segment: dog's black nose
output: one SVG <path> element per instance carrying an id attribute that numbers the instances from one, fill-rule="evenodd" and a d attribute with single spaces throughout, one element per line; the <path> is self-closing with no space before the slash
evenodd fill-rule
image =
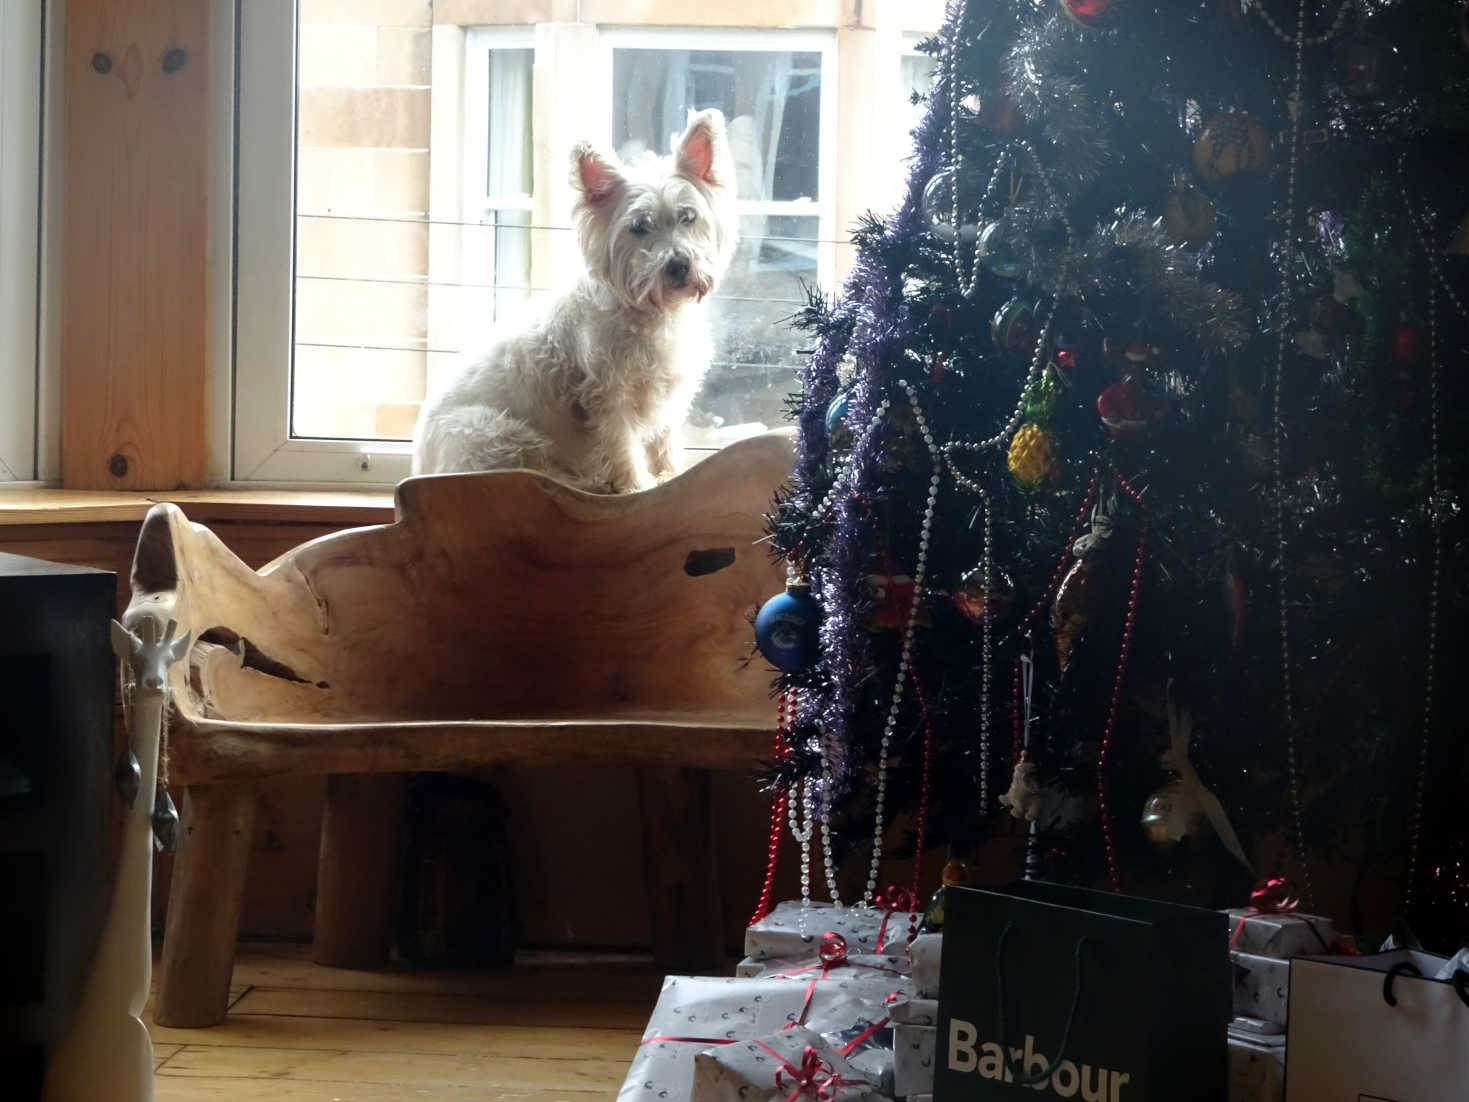
<path id="1" fill-rule="evenodd" d="M 677 255 L 668 261 L 665 270 L 669 278 L 676 283 L 682 285 L 688 278 L 691 268 L 688 258 Z"/>

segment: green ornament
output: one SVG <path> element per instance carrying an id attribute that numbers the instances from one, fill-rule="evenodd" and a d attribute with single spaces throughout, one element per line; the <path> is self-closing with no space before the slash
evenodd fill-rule
<path id="1" fill-rule="evenodd" d="M 1026 420 L 1037 423 L 1045 423 L 1053 416 L 1060 396 L 1060 386 L 1052 375 L 1046 372 L 1028 384 L 1023 393 L 1022 400 L 1022 408 Z"/>

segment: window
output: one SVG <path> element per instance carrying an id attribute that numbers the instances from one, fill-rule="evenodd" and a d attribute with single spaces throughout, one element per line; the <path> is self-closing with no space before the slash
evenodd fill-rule
<path id="1" fill-rule="evenodd" d="M 36 437 L 38 392 L 37 351 L 37 297 L 39 263 L 42 73 L 42 8 L 40 4 L 0 3 L 0 261 L 4 266 L 0 281 L 0 387 L 6 399 L 0 403 L 0 482 L 27 481 L 37 478 Z"/>
<path id="2" fill-rule="evenodd" d="M 625 157 L 666 153 L 690 110 L 718 106 L 726 116 L 737 165 L 742 246 L 711 304 L 717 352 L 686 433 L 692 448 L 711 448 L 782 423 L 785 397 L 793 389 L 801 336 L 787 325 L 812 283 L 831 289 L 842 275 L 841 218 L 869 203 L 879 174 L 891 174 L 893 142 L 876 142 L 842 171 L 838 114 L 864 96 L 900 104 L 910 75 L 895 62 L 904 38 L 894 31 L 880 88 L 855 81 L 839 106 L 836 67 L 840 30 L 638 28 L 638 5 L 613 3 L 622 25 L 459 26 L 435 21 L 450 11 L 492 17 L 515 6 L 491 0 L 436 5 L 428 0 L 381 0 L 366 6 L 319 0 L 254 0 L 239 6 L 236 292 L 232 479 L 251 482 L 390 483 L 407 474 L 409 440 L 421 400 L 500 324 L 546 299 L 581 270 L 570 217 L 569 150 L 576 140 L 594 140 Z M 739 5 L 722 0 L 734 25 L 746 16 Z"/>
<path id="3" fill-rule="evenodd" d="M 612 148 L 626 161 L 645 153 L 666 154 L 691 110 L 719 108 L 725 116 L 736 169 L 741 242 L 730 269 L 711 300 L 716 353 L 701 393 L 696 397 L 687 433 L 690 443 L 715 446 L 783 423 L 784 398 L 795 389 L 798 337 L 785 322 L 804 301 L 804 284 L 831 286 L 834 278 L 836 232 L 832 175 L 835 163 L 832 34 L 643 31 L 607 31 L 604 36 L 610 51 Z"/>

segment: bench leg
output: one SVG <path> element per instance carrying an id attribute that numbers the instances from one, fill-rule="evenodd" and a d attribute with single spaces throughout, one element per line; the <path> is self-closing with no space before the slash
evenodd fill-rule
<path id="1" fill-rule="evenodd" d="M 397 909 L 405 825 L 407 774 L 338 775 L 329 776 L 319 855 L 313 959 L 319 964 L 348 969 L 375 969 L 385 964 L 392 946 Z"/>
<path id="2" fill-rule="evenodd" d="M 671 971 L 689 973 L 719 969 L 725 962 L 722 909 L 720 903 L 709 772 L 677 767 L 640 767 L 637 772 L 642 821 L 646 876 L 655 963 Z"/>
<path id="3" fill-rule="evenodd" d="M 207 1027 L 225 1019 L 249 855 L 253 839 L 257 794 L 251 786 L 209 786 L 188 788 L 182 807 L 180 844 L 173 871 L 154 1014 L 158 1025 L 179 1028 Z"/>

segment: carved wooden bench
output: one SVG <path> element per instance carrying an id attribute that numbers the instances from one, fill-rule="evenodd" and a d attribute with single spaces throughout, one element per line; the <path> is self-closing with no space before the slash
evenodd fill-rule
<path id="1" fill-rule="evenodd" d="M 185 787 L 182 839 L 173 877 L 155 1010 L 159 1024 L 201 1027 L 224 1019 L 256 804 L 256 781 L 284 775 L 327 775 L 327 803 L 321 836 L 314 955 L 320 963 L 351 967 L 381 965 L 389 948 L 395 877 L 405 773 L 503 764 L 630 763 L 638 768 L 655 957 L 671 969 L 711 968 L 723 958 L 708 785 L 712 770 L 751 770 L 768 755 L 773 721 L 768 667 L 750 655 L 749 613 L 784 583 L 761 539 L 763 514 L 792 464 L 789 436 L 773 433 L 733 445 L 658 488 L 618 498 L 583 494 L 526 471 L 420 477 L 398 486 L 394 523 L 344 531 L 306 543 L 255 572 L 171 504 L 153 508 L 140 533 L 125 624 L 173 619 L 195 640 L 188 660 L 172 667 L 169 751 L 172 784 Z"/>

